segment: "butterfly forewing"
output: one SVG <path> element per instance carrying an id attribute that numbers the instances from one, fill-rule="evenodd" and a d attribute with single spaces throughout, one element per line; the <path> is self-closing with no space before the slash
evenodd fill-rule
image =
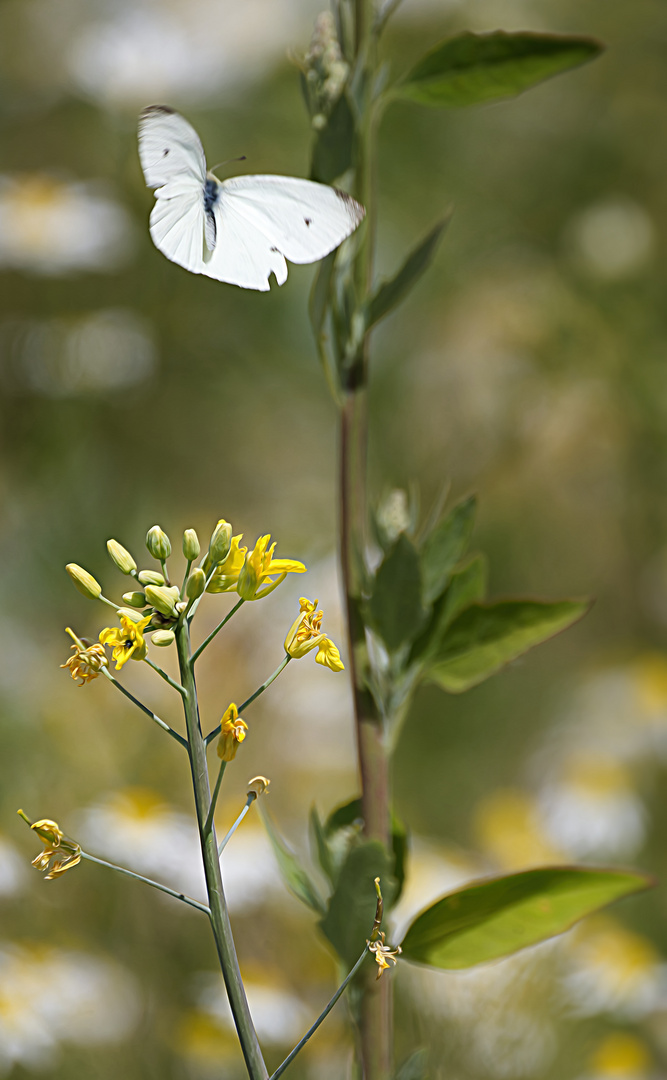
<path id="1" fill-rule="evenodd" d="M 195 179 L 204 185 L 206 177 L 206 160 L 200 140 L 194 128 L 179 114 L 167 106 L 156 105 L 147 107 L 141 112 L 139 120 L 139 154 L 147 186 L 153 188 L 160 187 L 171 180 L 188 177 Z"/>
<path id="2" fill-rule="evenodd" d="M 353 232 L 366 214 L 362 206 L 347 194 L 329 186 L 297 178 L 269 175 L 233 177 L 222 182 L 220 188 L 220 200 L 222 208 L 232 204 L 238 214 L 261 231 L 286 258 L 295 263 L 308 263 L 323 258 Z"/>

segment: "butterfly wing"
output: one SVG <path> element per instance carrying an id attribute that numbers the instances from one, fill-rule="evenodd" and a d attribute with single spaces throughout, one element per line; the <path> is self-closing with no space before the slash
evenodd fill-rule
<path id="1" fill-rule="evenodd" d="M 220 184 L 220 204 L 223 215 L 233 208 L 239 218 L 262 233 L 279 252 L 292 262 L 307 263 L 319 260 L 339 245 L 359 224 L 365 215 L 365 209 L 347 194 L 329 186 L 297 178 L 269 175 L 231 177 Z"/>
<path id="2" fill-rule="evenodd" d="M 197 181 L 202 188 L 206 179 L 206 160 L 201 142 L 194 128 L 179 114 L 166 105 L 155 105 L 143 109 L 139 118 L 139 154 L 147 186 L 151 188 L 159 188 L 173 180 L 189 178 Z"/>
<path id="3" fill-rule="evenodd" d="M 270 274 L 274 273 L 278 284 L 282 285 L 287 277 L 287 267 L 283 255 L 261 230 L 239 213 L 234 203 L 228 201 L 221 196 L 214 209 L 216 228 L 216 241 L 214 250 L 205 254 L 201 273 L 215 279 L 249 289 L 268 291 Z"/>

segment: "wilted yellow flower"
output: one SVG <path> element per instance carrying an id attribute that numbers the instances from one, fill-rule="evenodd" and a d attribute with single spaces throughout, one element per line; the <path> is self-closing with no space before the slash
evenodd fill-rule
<path id="1" fill-rule="evenodd" d="M 239 718 L 237 706 L 232 702 L 227 709 L 221 721 L 221 730 L 218 743 L 217 752 L 219 757 L 226 762 L 233 760 L 236 754 L 239 744 L 245 739 L 248 728 L 244 721 Z"/>
<path id="2" fill-rule="evenodd" d="M 393 949 L 385 943 L 385 933 L 380 930 L 377 941 L 367 943 L 369 951 L 374 953 L 378 969 L 376 978 L 379 979 L 385 970 L 389 968 L 391 964 L 396 965 L 398 956 L 402 951 L 400 945 Z"/>
<path id="3" fill-rule="evenodd" d="M 74 680 L 80 679 L 79 685 L 83 686 L 86 682 L 98 677 L 103 667 L 106 667 L 108 663 L 103 645 L 98 642 L 87 646 L 74 633 L 68 626 L 65 630 L 71 637 L 74 643 L 71 647 L 73 654 L 61 667 L 69 669 L 71 675 Z"/>
<path id="4" fill-rule="evenodd" d="M 46 849 L 31 862 L 40 871 L 48 870 L 46 880 L 53 879 L 78 864 L 81 860 L 81 848 L 79 844 L 66 837 L 56 822 L 48 819 L 41 819 L 30 826 L 40 837 Z"/>
<path id="5" fill-rule="evenodd" d="M 303 596 L 300 600 L 300 613 L 288 632 L 284 645 L 286 653 L 294 659 L 300 658 L 316 648 L 319 650 L 315 661 L 335 671 L 345 670 L 337 647 L 324 633 L 321 628 L 323 612 L 317 610 L 318 599 L 312 602 Z"/>
<path id="6" fill-rule="evenodd" d="M 276 542 L 269 547 L 270 533 L 258 539 L 252 552 L 246 555 L 244 564 L 238 578 L 237 591 L 240 597 L 245 600 L 256 600 L 266 596 L 282 583 L 288 573 L 302 573 L 306 571 L 305 565 L 295 560 L 273 558 Z M 278 576 L 275 581 L 269 576 L 273 574 Z"/>
<path id="7" fill-rule="evenodd" d="M 146 654 L 146 647 L 143 632 L 151 619 L 152 614 L 135 623 L 128 615 L 118 613 L 122 628 L 105 628 L 100 632 L 99 641 L 104 645 L 113 646 L 113 658 L 116 663 L 116 670 L 120 670 L 128 659 L 143 660 Z"/>
<path id="8" fill-rule="evenodd" d="M 240 534 L 232 538 L 229 552 L 223 562 L 219 563 L 207 588 L 208 592 L 215 593 L 235 591 L 240 573 L 244 565 L 247 548 L 238 546 L 243 534 Z"/>

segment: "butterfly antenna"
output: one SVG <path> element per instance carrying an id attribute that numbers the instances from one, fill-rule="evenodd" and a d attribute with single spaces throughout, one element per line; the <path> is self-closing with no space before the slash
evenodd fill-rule
<path id="1" fill-rule="evenodd" d="M 212 168 L 208 172 L 214 173 L 215 170 L 227 164 L 238 162 L 246 160 L 246 155 L 243 155 L 232 159 L 228 159 L 222 162 L 218 163 Z"/>

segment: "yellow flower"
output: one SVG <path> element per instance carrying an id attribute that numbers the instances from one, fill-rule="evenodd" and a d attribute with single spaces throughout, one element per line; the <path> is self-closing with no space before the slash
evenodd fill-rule
<path id="1" fill-rule="evenodd" d="M 300 600 L 300 613 L 288 632 L 284 645 L 286 653 L 293 658 L 300 658 L 316 648 L 319 650 L 315 661 L 335 671 L 345 670 L 337 646 L 322 632 L 321 625 L 324 612 L 316 610 L 318 601 L 311 602 L 303 596 Z"/>
<path id="2" fill-rule="evenodd" d="M 116 663 L 116 670 L 120 670 L 128 659 L 143 660 L 146 654 L 146 645 L 144 640 L 143 631 L 151 620 L 152 614 L 137 622 L 124 614 L 119 614 L 121 628 L 104 628 L 99 635 L 99 640 L 102 645 L 108 645 L 113 647 L 112 657 Z"/>
<path id="3" fill-rule="evenodd" d="M 385 970 L 389 968 L 391 964 L 396 965 L 398 956 L 402 951 L 400 945 L 393 949 L 385 943 L 385 933 L 380 930 L 377 941 L 371 942 L 367 941 L 369 951 L 374 953 L 378 969 L 376 978 L 379 979 Z"/>
<path id="4" fill-rule="evenodd" d="M 215 593 L 235 591 L 240 573 L 244 565 L 247 548 L 238 546 L 243 534 L 232 537 L 230 550 L 223 562 L 219 563 L 207 588 L 208 592 Z"/>
<path id="5" fill-rule="evenodd" d="M 226 762 L 233 760 L 236 754 L 239 744 L 245 739 L 248 728 L 244 721 L 239 718 L 236 704 L 232 703 L 227 709 L 221 721 L 221 731 L 218 743 L 217 752 L 219 757 Z"/>
<path id="6" fill-rule="evenodd" d="M 80 686 L 98 677 L 103 667 L 108 666 L 103 644 L 97 643 L 87 646 L 75 635 L 71 628 L 67 627 L 66 631 L 71 637 L 74 643 L 71 647 L 73 654 L 61 667 L 69 669 L 71 676 L 74 680 L 80 679 Z"/>
<path id="7" fill-rule="evenodd" d="M 31 827 L 40 837 L 46 849 L 31 862 L 40 871 L 48 870 L 46 880 L 54 879 L 78 864 L 81 860 L 81 848 L 79 844 L 66 837 L 56 822 L 47 819 L 43 819 L 32 824 Z"/>
<path id="8" fill-rule="evenodd" d="M 266 596 L 282 583 L 288 573 L 302 573 L 306 571 L 305 565 L 295 560 L 273 558 L 276 542 L 269 547 L 270 533 L 258 539 L 252 552 L 245 555 L 245 561 L 238 578 L 237 591 L 240 597 L 245 600 L 256 600 Z M 278 574 L 276 581 L 271 578 L 271 574 Z"/>

